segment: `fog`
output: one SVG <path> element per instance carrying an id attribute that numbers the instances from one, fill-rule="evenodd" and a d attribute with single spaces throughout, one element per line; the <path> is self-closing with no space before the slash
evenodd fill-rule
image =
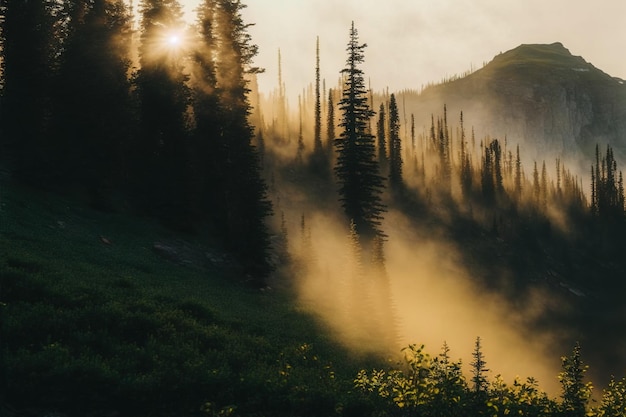
<path id="1" fill-rule="evenodd" d="M 517 376 L 524 378 L 532 376 L 538 379 L 544 389 L 555 392 L 560 363 L 559 358 L 564 353 L 555 348 L 554 342 L 560 338 L 558 331 L 550 333 L 538 332 L 532 325 L 533 321 L 544 313 L 550 301 L 548 297 L 538 289 L 519 295 L 520 302 L 514 306 L 496 293 L 486 290 L 475 276 L 480 271 L 471 271 L 464 266 L 460 253 L 463 249 L 442 237 L 434 236 L 426 230 L 415 230 L 408 219 L 396 213 L 391 213 L 388 220 L 390 237 L 387 247 L 388 270 L 392 281 L 394 298 L 401 325 L 401 343 L 425 343 L 431 352 L 437 353 L 445 340 L 451 348 L 453 355 L 462 358 L 467 372 L 476 337 L 480 335 L 491 378 L 500 373 L 509 383 Z"/>
<path id="2" fill-rule="evenodd" d="M 462 240 L 450 234 L 454 229 L 453 222 L 463 215 L 482 225 L 481 230 L 489 230 L 493 221 L 493 211 L 465 205 L 456 173 L 447 193 L 438 190 L 438 160 L 429 149 L 430 120 L 417 120 L 414 147 L 404 121 L 403 102 L 399 99 L 404 161 L 404 178 L 412 194 L 428 201 L 429 207 L 411 215 L 391 204 L 382 226 L 388 238 L 384 245 L 385 266 L 379 269 L 356 259 L 348 225 L 337 200 L 336 184 L 317 180 L 307 171 L 306 163 L 313 147 L 313 106 L 310 88 L 302 93 L 298 111 L 291 106 L 285 116 L 278 111 L 285 106 L 275 94 L 256 105 L 262 110 L 266 177 L 271 178 L 270 192 L 276 211 L 274 230 L 285 228 L 294 268 L 280 271 L 280 279 L 295 286 L 300 307 L 319 318 L 335 338 L 356 354 L 372 353 L 397 359 L 401 349 L 409 344 L 425 344 L 428 354 L 437 355 L 445 341 L 450 347 L 452 359 L 462 359 L 465 372 L 469 371 L 476 337 L 481 337 L 490 378 L 500 375 L 510 384 L 517 375 L 521 378 L 534 377 L 550 395 L 558 395 L 558 374 L 561 369 L 560 357 L 568 354 L 577 336 L 568 327 L 555 325 L 559 317 L 569 314 L 570 306 L 543 285 L 518 286 L 514 283 L 517 272 L 498 259 L 472 259 L 473 251 L 461 242 L 466 241 L 482 245 L 480 235 Z M 481 136 L 471 139 L 471 127 L 481 113 L 478 105 L 464 121 L 465 137 L 475 170 L 480 170 L 482 147 L 490 138 Z M 460 112 L 453 105 L 447 114 L 452 150 L 452 165 L 459 166 Z M 545 211 L 555 232 L 568 235 L 568 218 L 558 204 L 549 203 Z M 532 165 L 525 165 L 523 201 L 533 201 L 531 181 Z M 551 156 L 546 163 L 552 189 L 555 167 Z M 502 225 L 498 231 L 505 239 L 517 231 Z M 302 162 L 296 158 L 298 136 L 303 138 Z M 503 150 L 515 152 L 515 144 L 502 142 Z M 383 94 L 374 97 L 374 109 L 387 97 Z M 506 188 L 513 188 L 510 174 L 504 178 Z M 434 114 L 434 121 L 443 117 L 442 108 Z M 425 173 L 413 168 L 414 158 Z M 497 286 L 487 284 L 496 274 Z M 371 248 L 361 248 L 366 259 Z M 480 178 L 474 178 L 475 187 L 480 187 Z M 324 118 L 322 132 L 327 131 Z"/>
<path id="3" fill-rule="evenodd" d="M 424 119 L 416 120 L 418 143 L 405 160 L 405 181 L 433 205 L 425 216 L 437 214 L 433 221 L 411 218 L 390 206 L 383 225 L 386 235 L 384 268 L 375 268 L 359 260 L 334 190 L 313 181 L 297 162 L 298 138 L 303 138 L 305 162 L 312 148 L 312 83 L 314 72 L 316 36 L 320 41 L 321 76 L 327 86 L 322 93 L 322 113 L 324 118 L 328 87 L 335 88 L 345 61 L 345 46 L 351 21 L 355 22 L 361 41 L 368 44 L 363 69 L 377 97 L 372 109 L 376 110 L 386 92 L 410 89 L 419 91 L 424 85 L 479 68 L 496 55 L 524 43 L 563 43 L 566 48 L 613 76 L 626 78 L 626 63 L 619 55 L 626 32 L 622 19 L 626 12 L 626 3 L 615 0 L 598 5 L 580 1 L 557 0 L 548 3 L 537 0 L 511 4 L 493 0 L 424 2 L 324 1 L 303 0 L 291 1 L 248 0 L 244 14 L 253 42 L 259 45 L 259 54 L 254 64 L 267 69 L 253 81 L 261 94 L 252 104 L 255 108 L 254 123 L 264 136 L 264 168 L 275 210 L 274 232 L 284 228 L 287 248 L 293 262 L 290 268 L 281 270 L 276 279 L 296 288 L 299 307 L 319 318 L 331 333 L 355 354 L 372 353 L 395 358 L 408 343 L 425 344 L 430 355 L 436 355 L 445 341 L 450 346 L 452 359 L 461 358 L 467 372 L 476 337 L 481 337 L 491 380 L 500 373 L 508 383 L 517 376 L 538 378 L 541 388 L 556 396 L 561 356 L 570 353 L 568 343 L 577 337 L 564 327 L 549 325 L 551 313 L 567 314 L 570 307 L 538 285 L 517 290 L 515 297 L 485 285 L 486 269 L 456 240 L 449 235 L 448 223 L 455 214 L 468 215 L 486 228 L 494 214 L 460 205 L 459 184 L 452 183 L 451 200 L 445 201 L 434 190 L 423 187 L 437 176 L 436 168 L 427 159 L 425 179 L 410 173 L 411 157 L 421 162 L 431 114 L 441 115 L 443 102 L 434 99 L 439 110 L 415 111 L 399 100 L 405 152 L 410 145 L 405 117 L 415 113 Z M 477 129 L 471 152 L 474 169 L 479 169 L 483 141 L 487 142 L 490 124 L 480 107 L 464 108 L 447 102 L 451 137 L 457 146 L 459 112 L 465 113 L 465 132 L 468 142 L 474 125 Z M 568 234 L 568 219 L 558 205 L 549 204 L 545 211 L 558 233 Z M 529 180 L 539 151 L 522 147 L 526 196 L 531 194 Z M 563 161 L 572 172 L 575 183 L 588 175 L 573 162 Z M 543 155 L 552 179 L 555 155 Z M 512 271 L 502 268 L 500 285 L 506 286 Z M 185 0 L 188 16 L 198 0 Z M 518 139 L 510 136 L 507 151 L 514 150 Z M 279 84 L 278 51 L 281 55 L 281 80 L 286 88 Z M 452 158 L 459 158 L 455 147 Z M 366 253 L 372 248 L 359 248 Z"/>
<path id="4" fill-rule="evenodd" d="M 345 62 L 345 43 L 351 21 L 355 22 L 362 41 L 368 44 L 364 69 L 376 91 L 389 87 L 393 92 L 408 88 L 418 89 L 423 85 L 481 66 L 499 53 L 513 48 L 523 43 L 546 43 L 561 42 L 576 55 L 580 55 L 597 67 L 614 76 L 626 78 L 626 63 L 620 56 L 626 34 L 623 18 L 626 14 L 626 3 L 619 0 L 610 0 L 597 4 L 576 0 L 506 2 L 491 0 L 469 1 L 394 1 L 390 2 L 350 0 L 335 1 L 331 0 L 247 0 L 244 18 L 255 25 L 250 28 L 253 41 L 259 45 L 259 54 L 255 62 L 268 70 L 259 80 L 261 92 L 269 93 L 275 87 L 277 78 L 277 50 L 282 49 L 283 73 L 292 101 L 313 77 L 313 57 L 316 36 L 320 37 L 322 78 L 334 81 Z M 198 0 L 185 0 L 191 6 Z"/>
<path id="5" fill-rule="evenodd" d="M 557 308 L 541 290 L 537 289 L 521 294 L 515 305 L 497 293 L 486 290 L 474 276 L 480 272 L 470 271 L 464 264 L 460 247 L 431 230 L 420 230 L 413 221 L 396 212 L 388 212 L 384 225 L 389 238 L 385 245 L 386 271 L 367 270 L 357 274 L 349 243 L 349 232 L 341 219 L 327 213 L 308 211 L 303 230 L 297 215 L 288 220 L 291 252 L 295 254 L 299 266 L 285 274 L 296 283 L 301 308 L 319 318 L 338 340 L 357 354 L 375 353 L 387 358 L 398 359 L 401 349 L 409 344 L 425 344 L 427 353 L 438 355 L 444 342 L 450 346 L 452 359 L 462 359 L 465 373 L 469 371 L 476 337 L 481 337 L 490 379 L 501 374 L 508 383 L 518 376 L 522 378 L 535 377 L 540 383 L 541 387 L 553 395 L 558 395 L 558 373 L 560 369 L 560 357 L 569 352 L 560 350 L 564 336 L 557 328 L 546 332 L 533 328 L 533 323 L 550 309 Z M 283 199 L 280 208 L 285 209 L 287 204 Z"/>

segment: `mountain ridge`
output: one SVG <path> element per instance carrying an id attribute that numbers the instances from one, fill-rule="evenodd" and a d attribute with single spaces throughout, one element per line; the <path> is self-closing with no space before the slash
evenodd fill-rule
<path id="1" fill-rule="evenodd" d="M 419 94 L 407 98 L 407 110 L 423 117 L 418 120 L 428 126 L 431 114 L 439 114 L 444 104 L 454 113 L 463 111 L 467 121 L 476 128 L 477 136 L 506 137 L 509 141 L 523 146 L 526 156 L 535 159 L 548 153 L 568 157 L 575 160 L 590 159 L 596 144 L 611 145 L 619 156 L 626 156 L 626 86 L 623 81 L 600 70 L 580 56 L 574 56 L 560 41 L 550 44 L 524 44 L 497 55 L 483 67 L 466 76 L 444 83 L 428 87 Z"/>

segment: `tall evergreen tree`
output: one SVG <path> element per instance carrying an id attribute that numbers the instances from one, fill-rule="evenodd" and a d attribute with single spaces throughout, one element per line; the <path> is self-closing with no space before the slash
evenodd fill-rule
<path id="1" fill-rule="evenodd" d="M 498 193 L 502 192 L 504 188 L 503 187 L 502 161 L 502 151 L 500 143 L 496 138 L 490 144 L 491 151 L 493 155 L 493 160 L 494 178 L 495 188 Z"/>
<path id="2" fill-rule="evenodd" d="M 184 28 L 182 7 L 177 0 L 142 0 L 140 5 L 141 21 L 140 69 L 137 75 L 136 80 L 140 103 L 141 126 L 138 140 L 133 149 L 133 165 L 135 169 L 133 177 L 137 179 L 136 194 L 139 204 L 148 212 L 153 213 L 172 226 L 184 226 L 181 222 L 186 221 L 188 205 L 186 192 L 187 134 L 185 115 L 190 96 L 186 83 L 187 78 L 183 71 L 179 50 L 168 45 L 168 36 Z"/>
<path id="3" fill-rule="evenodd" d="M 403 163 L 402 156 L 402 151 L 400 135 L 400 126 L 399 113 L 395 95 L 392 93 L 390 97 L 389 108 L 389 179 L 390 185 L 393 189 L 397 189 L 401 188 L 403 183 L 402 174 L 402 167 Z"/>
<path id="4" fill-rule="evenodd" d="M 411 157 L 415 158 L 416 144 L 416 132 L 415 121 L 415 117 L 413 113 L 411 113 Z"/>
<path id="5" fill-rule="evenodd" d="M 616 210 L 619 215 L 623 215 L 624 213 L 624 209 L 626 208 L 625 203 L 626 202 L 624 196 L 624 176 L 622 175 L 622 171 L 620 171 L 619 174 L 619 178 L 617 181 L 617 210 Z"/>
<path id="6" fill-rule="evenodd" d="M 460 148 L 461 170 L 460 177 L 461 175 L 461 186 L 462 192 L 464 197 L 468 197 L 471 191 L 473 179 L 472 167 L 471 163 L 470 154 L 468 151 L 465 136 L 463 113 L 461 111 L 460 118 Z"/>
<path id="7" fill-rule="evenodd" d="M 555 161 L 556 171 L 556 192 L 559 197 L 562 195 L 562 187 L 561 168 L 562 166 L 560 158 L 557 157 Z"/>
<path id="8" fill-rule="evenodd" d="M 338 157 L 335 170 L 340 186 L 339 190 L 342 206 L 348 218 L 353 221 L 359 236 L 368 239 L 383 233 L 380 227 L 385 209 L 381 197 L 384 186 L 384 178 L 379 175 L 374 136 L 369 133 L 368 125 L 373 113 L 368 104 L 368 97 L 363 75 L 360 65 L 364 62 L 364 50 L 367 44 L 360 44 L 357 30 L 352 22 L 347 49 L 348 55 L 346 66 L 342 71 L 345 79 L 342 98 L 339 104 L 342 112 L 341 126 L 342 131 L 335 143 Z"/>
<path id="9" fill-rule="evenodd" d="M 596 162 L 595 167 L 595 175 L 592 177 L 595 178 L 596 204 L 598 214 L 600 210 L 600 197 L 602 185 L 601 184 L 601 178 L 604 177 L 600 175 L 600 159 L 599 144 L 596 144 L 595 153 L 595 158 Z"/>
<path id="10" fill-rule="evenodd" d="M 222 109 L 220 99 L 220 93 L 217 83 L 217 64 L 215 57 L 218 46 L 218 41 L 215 17 L 217 4 L 216 0 L 204 0 L 198 8 L 198 16 L 197 25 L 199 33 L 198 47 L 194 51 L 192 58 L 191 86 L 194 122 L 194 128 L 190 145 L 190 194 L 191 214 L 198 220 L 203 219 L 218 230 L 218 234 L 225 235 L 225 221 L 219 203 L 221 197 L 225 192 L 226 174 L 221 167 L 223 161 L 224 139 L 221 133 L 221 117 Z"/>
<path id="11" fill-rule="evenodd" d="M 130 85 L 128 74 L 130 64 L 131 16 L 123 0 L 72 1 L 67 28 L 68 33 L 53 97 L 52 127 L 59 149 L 59 166 L 56 172 L 61 173 L 63 181 L 82 186 L 90 195 L 91 203 L 103 208 L 113 188 L 122 185 L 126 175 L 125 163 L 122 156 L 130 138 L 134 122 L 130 96 Z"/>
<path id="12" fill-rule="evenodd" d="M 621 172 L 618 172 L 617 165 L 612 148 L 607 146 L 606 156 L 600 161 L 598 145 L 596 148 L 596 163 L 594 168 L 592 165 L 592 182 L 591 187 L 592 191 L 591 212 L 607 219 L 619 219 L 624 217 L 624 196 Z"/>
<path id="13" fill-rule="evenodd" d="M 470 364 L 471 368 L 470 375 L 471 375 L 470 382 L 471 394 L 468 401 L 469 409 L 467 414 L 472 416 L 487 415 L 489 408 L 487 404 L 489 396 L 489 382 L 486 373 L 490 371 L 487 369 L 480 337 L 477 337 L 475 343 L 475 347 L 472 353 L 473 360 Z"/>
<path id="14" fill-rule="evenodd" d="M 598 214 L 597 186 L 596 173 L 594 167 L 594 165 L 592 165 L 591 170 L 591 206 L 590 204 L 591 214 L 594 215 L 594 216 Z"/>
<path id="15" fill-rule="evenodd" d="M 386 133 L 387 129 L 386 124 L 386 117 L 385 104 L 381 103 L 379 108 L 377 126 L 377 145 L 378 161 L 380 169 L 383 170 L 388 167 L 387 150 L 387 146 Z"/>
<path id="16" fill-rule="evenodd" d="M 447 108 L 444 104 L 444 115 L 443 120 L 438 118 L 436 127 L 435 129 L 434 119 L 431 115 L 431 138 L 432 144 L 437 153 L 439 161 L 439 171 L 438 175 L 442 190 L 449 193 L 451 185 L 451 174 L 452 170 L 450 145 L 447 121 Z"/>
<path id="17" fill-rule="evenodd" d="M 267 187 L 261 175 L 257 151 L 251 142 L 254 135 L 253 129 L 248 120 L 250 106 L 247 96 L 249 91 L 245 74 L 263 71 L 252 65 L 259 48 L 251 42 L 251 37 L 247 30 L 251 26 L 243 21 L 242 11 L 246 6 L 238 0 L 217 0 L 215 19 L 218 48 L 216 52 L 217 67 L 216 78 L 221 96 L 221 107 L 220 144 L 223 148 L 221 153 L 222 161 L 220 167 L 225 182 L 223 186 L 224 192 L 219 203 L 226 230 L 225 240 L 229 248 L 237 254 L 249 272 L 255 284 L 262 285 L 266 276 L 271 270 L 268 253 L 270 247 L 269 234 L 264 220 L 272 211 L 271 204 L 267 198 Z"/>
<path id="18" fill-rule="evenodd" d="M 332 156 L 333 145 L 336 138 L 335 135 L 335 106 L 333 97 L 334 91 L 332 88 L 328 90 L 327 116 L 326 123 L 326 139 L 327 137 L 326 148 L 327 157 L 329 161 Z"/>
<path id="19" fill-rule="evenodd" d="M 317 37 L 316 44 L 316 65 L 315 69 L 314 114 L 314 130 L 313 151 L 310 157 L 310 166 L 313 173 L 317 175 L 320 179 L 329 179 L 330 175 L 330 165 L 328 155 L 323 146 L 322 141 L 322 117 L 320 67 L 320 60 L 319 37 Z"/>
<path id="20" fill-rule="evenodd" d="M 320 84 L 320 58 L 319 35 L 316 40 L 316 56 L 315 79 L 315 99 L 314 132 L 314 153 L 320 155 L 322 154 L 321 129 L 321 107 Z"/>
<path id="21" fill-rule="evenodd" d="M 519 145 L 517 145 L 516 152 L 514 180 L 514 192 L 515 196 L 519 199 L 521 195 L 522 187 L 522 169 L 520 156 Z"/>
<path id="22" fill-rule="evenodd" d="M 481 175 L 483 195 L 486 201 L 489 203 L 495 202 L 495 197 L 503 191 L 502 158 L 501 147 L 498 139 L 494 139 L 484 145 L 484 150 L 483 163 Z"/>
<path id="23" fill-rule="evenodd" d="M 481 181 L 483 197 L 488 204 L 494 204 L 496 187 L 494 182 L 495 158 L 491 144 L 492 142 L 484 145 L 484 151 L 481 175 Z"/>
<path id="24" fill-rule="evenodd" d="M 541 190 L 540 183 L 539 172 L 537 168 L 537 163 L 538 162 L 534 161 L 533 174 L 533 195 L 535 203 L 535 204 L 539 205 L 540 201 Z"/>
<path id="25" fill-rule="evenodd" d="M 18 0 L 4 0 L 3 5 L 5 9 L 3 27 L 3 69 L 4 83 L 2 103 L 0 110 L 0 142 L 2 148 L 1 156 L 14 172 L 18 179 L 39 185 L 47 179 L 55 164 L 50 157 L 54 154 L 55 144 L 49 134 L 49 125 L 53 79 L 56 72 L 59 44 L 62 38 L 57 32 L 58 22 L 54 15 L 55 9 L 60 4 L 49 0 L 30 1 Z"/>
<path id="26" fill-rule="evenodd" d="M 0 107 L 1 105 L 1 100 L 5 82 L 4 75 L 4 43 L 5 45 L 4 28 L 6 19 L 6 6 L 7 0 L 0 0 Z"/>
<path id="27" fill-rule="evenodd" d="M 451 146 L 447 118 L 447 107 L 444 103 L 444 116 L 439 126 L 439 133 L 438 140 L 440 159 L 442 184 L 446 192 L 450 192 L 451 183 L 452 161 Z"/>
<path id="28" fill-rule="evenodd" d="M 296 153 L 296 158 L 295 158 L 297 166 L 302 166 L 305 147 L 304 141 L 303 130 L 303 102 L 304 98 L 300 95 L 298 98 L 298 135 Z"/>
<path id="29" fill-rule="evenodd" d="M 548 189 L 548 185 L 547 170 L 546 165 L 544 160 L 542 164 L 540 191 L 541 199 L 540 197 L 541 208 L 545 211 L 547 207 Z"/>

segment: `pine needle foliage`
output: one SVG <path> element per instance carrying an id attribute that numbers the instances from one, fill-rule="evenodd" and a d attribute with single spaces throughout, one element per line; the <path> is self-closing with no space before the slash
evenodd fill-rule
<path id="1" fill-rule="evenodd" d="M 348 56 L 345 68 L 341 71 L 344 77 L 343 95 L 339 103 L 341 114 L 340 126 L 342 130 L 339 138 L 335 140 L 337 162 L 335 169 L 339 184 L 340 201 L 347 217 L 354 222 L 359 236 L 369 239 L 383 234 L 381 226 L 385 209 L 381 197 L 384 187 L 384 179 L 379 173 L 375 139 L 369 129 L 369 122 L 374 113 L 369 106 L 368 92 L 365 86 L 363 71 L 359 67 L 364 61 L 364 50 L 367 44 L 360 44 L 357 30 L 352 22 L 347 50 Z"/>

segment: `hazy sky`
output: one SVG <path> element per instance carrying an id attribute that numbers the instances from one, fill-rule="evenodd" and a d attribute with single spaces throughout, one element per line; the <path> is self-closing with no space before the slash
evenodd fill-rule
<path id="1" fill-rule="evenodd" d="M 306 85 L 314 80 L 315 50 L 316 35 L 320 37 L 322 78 L 332 85 L 338 78 L 346 57 L 345 51 L 350 25 L 354 21 L 362 42 L 368 44 L 363 68 L 375 91 L 389 87 L 392 91 L 407 88 L 419 88 L 424 84 L 480 66 L 495 55 L 525 43 L 551 43 L 559 41 L 575 55 L 579 55 L 612 76 L 626 78 L 626 0 L 447 0 L 243 0 L 247 6 L 244 17 L 247 23 L 256 23 L 249 31 L 260 50 L 255 63 L 267 70 L 259 78 L 261 91 L 269 91 L 277 85 L 277 50 L 281 49 L 284 78 L 289 96 L 296 96 Z M 191 9 L 201 0 L 180 0 Z"/>

